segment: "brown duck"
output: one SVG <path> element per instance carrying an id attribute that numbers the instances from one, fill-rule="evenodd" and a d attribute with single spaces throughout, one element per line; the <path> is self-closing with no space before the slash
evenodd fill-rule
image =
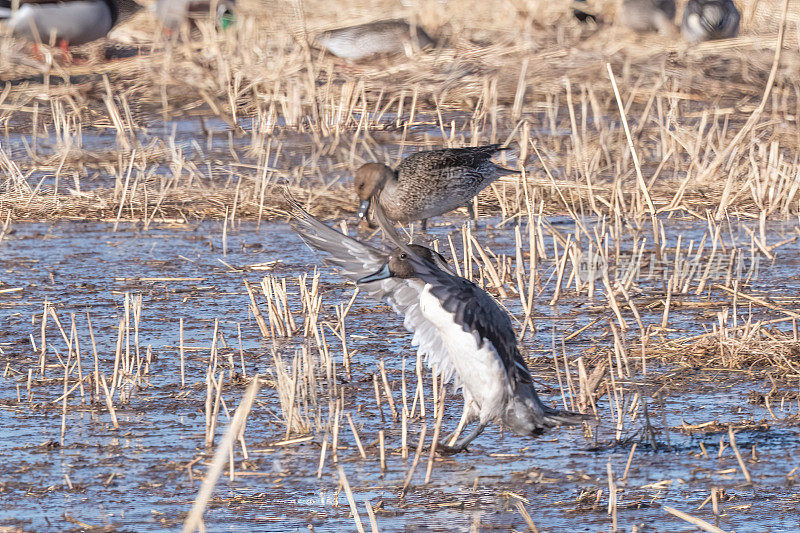
<path id="1" fill-rule="evenodd" d="M 480 191 L 502 176 L 516 173 L 516 171 L 498 166 L 491 161 L 492 156 L 505 148 L 498 144 L 487 146 L 420 151 L 406 157 L 394 170 L 382 163 L 367 163 L 357 170 L 354 181 L 356 193 L 361 201 L 359 218 L 366 217 L 372 201 L 378 201 L 389 219 L 401 223 L 423 220 L 423 230 L 429 217 L 441 215 L 466 204 L 471 213 L 471 200 Z"/>

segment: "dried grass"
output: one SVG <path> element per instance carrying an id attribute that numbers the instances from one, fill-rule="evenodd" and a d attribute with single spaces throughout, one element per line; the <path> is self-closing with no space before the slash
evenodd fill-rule
<path id="1" fill-rule="evenodd" d="M 797 0 L 790 2 L 785 39 L 773 86 L 760 118 L 732 150 L 728 145 L 759 104 L 769 78 L 780 21 L 780 0 L 762 1 L 745 13 L 742 38 L 692 47 L 655 36 L 635 36 L 611 24 L 582 26 L 569 17 L 566 2 L 518 1 L 497 7 L 484 2 L 432 3 L 400 11 L 394 2 L 350 2 L 344 6 L 320 2 L 244 2 L 237 30 L 218 33 L 207 26 L 191 41 L 166 40 L 155 30 L 151 14 L 144 12 L 112 33 L 116 47 L 139 52 L 128 58 L 100 62 L 95 49 L 112 46 L 105 42 L 75 51 L 88 62 L 63 65 L 58 57 L 40 63 L 7 37 L 0 42 L 0 79 L 8 81 L 0 97 L 0 122 L 5 136 L 0 161 L 5 176 L 0 187 L 0 215 L 11 211 L 13 220 L 110 219 L 136 220 L 222 218 L 226 209 L 241 218 L 269 219 L 280 216 L 283 203 L 275 185 L 291 184 L 297 197 L 307 198 L 319 214 L 331 215 L 353 211 L 347 176 L 364 160 L 397 161 L 404 150 L 514 139 L 520 146 L 519 160 L 528 159 L 527 181 L 551 210 L 564 211 L 561 195 L 577 210 L 638 212 L 641 198 L 608 71 L 613 71 L 650 198 L 659 212 L 681 209 L 693 213 L 736 211 L 783 216 L 798 212 L 800 168 L 792 147 L 796 145 L 800 87 L 794 75 L 799 64 Z M 441 47 L 411 58 L 395 57 L 352 65 L 307 49 L 305 35 L 336 25 L 363 22 L 373 13 L 409 17 L 441 37 Z M 505 182 L 480 196 L 482 212 L 515 213 L 522 202 L 519 182 Z M 613 21 L 613 1 L 599 4 L 604 21 Z M 723 152 L 729 155 L 709 174 L 709 165 Z"/>

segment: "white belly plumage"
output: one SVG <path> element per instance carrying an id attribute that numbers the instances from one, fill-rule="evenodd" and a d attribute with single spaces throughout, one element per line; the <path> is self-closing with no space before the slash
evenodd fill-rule
<path id="1" fill-rule="evenodd" d="M 449 358 L 467 394 L 476 405 L 482 421 L 489 421 L 501 416 L 510 393 L 510 389 L 506 371 L 501 359 L 491 342 L 485 339 L 479 348 L 477 333 L 465 331 L 454 319 L 454 315 L 443 308 L 438 300 L 430 291 L 430 285 L 426 285 L 420 296 L 420 308 L 425 318 L 435 326 L 442 338 L 447 354 L 431 354 L 433 359 Z"/>

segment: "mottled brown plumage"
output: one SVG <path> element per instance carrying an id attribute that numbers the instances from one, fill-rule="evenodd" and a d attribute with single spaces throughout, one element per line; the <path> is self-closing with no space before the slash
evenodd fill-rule
<path id="1" fill-rule="evenodd" d="M 372 199 L 377 198 L 390 220 L 405 223 L 440 215 L 465 205 L 484 188 L 501 176 L 515 173 L 515 171 L 497 166 L 490 160 L 493 155 L 504 148 L 499 145 L 422 151 L 409 155 L 398 166 L 396 170 L 380 163 L 367 163 L 356 171 L 354 182 L 357 195 L 362 202 L 359 215 L 365 217 Z"/>

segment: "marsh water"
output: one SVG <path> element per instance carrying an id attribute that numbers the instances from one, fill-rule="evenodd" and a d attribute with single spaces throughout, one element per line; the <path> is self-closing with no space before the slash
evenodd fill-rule
<path id="1" fill-rule="evenodd" d="M 336 305 L 348 304 L 354 291 L 283 223 L 237 223 L 227 228 L 224 249 L 220 222 L 141 225 L 61 222 L 56 224 L 16 223 L 0 247 L 1 288 L 0 313 L 0 526 L 27 531 L 101 530 L 154 531 L 179 530 L 214 451 L 205 444 L 206 371 L 216 319 L 221 360 L 232 362 L 222 392 L 216 445 L 245 387 L 241 374 L 266 376 L 244 433 L 249 459 L 236 450 L 234 481 L 224 472 L 203 518 L 209 531 L 343 531 L 356 529 L 344 491 L 340 491 L 338 466 L 345 472 L 365 528 L 370 528 L 364 501 L 371 502 L 380 531 L 455 531 L 527 529 L 517 505 L 521 501 L 540 531 L 609 531 L 613 521 L 608 512 L 609 468 L 616 483 L 618 527 L 625 531 L 690 531 L 694 527 L 664 511 L 668 505 L 714 524 L 710 492 L 719 489 L 719 527 L 727 531 L 792 531 L 798 529 L 800 445 L 797 391 L 785 388 L 771 405 L 747 400 L 771 393 L 773 382 L 747 369 L 649 361 L 647 376 L 634 372 L 616 384 L 632 394 L 648 399 L 649 418 L 630 418 L 618 429 L 610 393 L 597 398 L 598 419 L 590 429 L 558 429 L 537 438 L 516 437 L 491 426 L 464 455 L 437 458 L 426 485 L 427 447 L 405 495 L 401 490 L 414 456 L 400 457 L 401 428 L 385 403 L 377 407 L 372 380 L 383 359 L 395 400 L 400 405 L 403 367 L 412 392 L 416 356 L 401 320 L 387 307 L 358 294 L 346 318 L 347 346 L 351 359 L 350 376 L 343 369 L 341 342 L 332 334 Z M 298 348 L 315 344 L 304 337 L 263 338 L 250 310 L 244 279 L 256 287 L 265 274 L 287 280 L 288 304 L 298 316 L 301 308 L 297 276 L 320 272 L 321 322 L 329 322 L 327 338 L 336 366 L 338 390 L 365 446 L 367 458 L 362 460 L 344 417 L 339 432 L 338 465 L 328 455 L 319 473 L 321 441 L 329 438 L 329 396 L 321 397 L 315 409 L 322 423 L 289 441 L 276 389 L 274 352 L 289 367 Z M 575 360 L 613 342 L 606 319 L 576 335 L 570 335 L 609 312 L 596 292 L 593 300 L 567 292 L 551 307 L 553 259 L 539 263 L 542 286 L 535 299 L 535 331 L 521 341 L 544 400 L 560 406 L 564 357 L 576 379 Z M 64 363 L 73 312 L 84 374 L 93 366 L 89 316 L 101 371 L 111 376 L 126 293 L 142 298 L 137 334 L 122 340 L 124 350 L 150 355 L 147 374 L 127 387 L 128 402 L 115 402 L 119 428 L 114 428 L 103 400 L 94 396 L 88 383 L 83 401 L 77 389 L 68 396 L 63 441 L 61 436 Z M 747 291 L 790 300 L 798 293 L 800 244 L 790 241 L 776 250 L 776 260 L 761 259 Z M 671 311 L 666 338 L 708 333 L 720 318 L 700 307 L 680 306 Z M 490 252 L 514 256 L 514 228 L 491 217 L 475 233 Z M 667 235 L 699 240 L 708 228 L 704 221 L 666 220 Z M 747 484 L 724 429 L 682 430 L 714 421 L 739 427 L 735 440 L 753 482 Z M 45 374 L 39 375 L 44 300 L 53 307 L 65 331 L 63 336 L 50 317 L 46 330 Z M 454 214 L 429 230 L 445 251 L 446 235 L 465 220 Z M 453 428 L 460 414 L 460 394 L 448 390 L 443 427 Z M 728 221 L 727 238 L 745 246 L 749 221 Z M 795 235 L 797 222 L 769 225 L 770 241 L 777 242 Z M 735 312 L 753 318 L 775 318 L 741 301 Z M 661 323 L 663 308 L 641 307 L 644 323 Z M 184 319 L 185 387 L 180 385 L 180 319 Z M 380 469 L 378 430 L 386 431 L 386 471 Z M 409 433 L 416 436 L 423 422 L 433 429 L 429 404 L 426 418 L 411 419 Z M 501 300 L 516 318 L 524 314 L 517 296 Z M 549 222 L 569 233 L 572 222 L 553 217 Z M 554 353 L 562 362 L 560 377 L 553 368 Z"/>

